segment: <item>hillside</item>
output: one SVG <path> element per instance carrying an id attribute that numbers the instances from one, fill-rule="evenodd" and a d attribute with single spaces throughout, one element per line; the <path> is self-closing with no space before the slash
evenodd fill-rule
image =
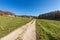
<path id="1" fill-rule="evenodd" d="M 40 18 L 43 19 L 55 19 L 53 20 L 58 19 L 60 19 L 60 11 L 51 11 L 53 12 L 46 13 L 38 16 L 39 20 Z"/>
<path id="2" fill-rule="evenodd" d="M 16 15 L 10 12 L 7 12 L 0 10 L 0 16 L 14 16 Z"/>

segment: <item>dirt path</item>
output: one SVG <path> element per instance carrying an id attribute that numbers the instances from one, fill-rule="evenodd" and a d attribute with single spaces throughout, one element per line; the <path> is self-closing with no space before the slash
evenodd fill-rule
<path id="1" fill-rule="evenodd" d="M 25 32 L 16 39 L 18 40 L 36 40 L 36 34 L 35 23 L 36 20 L 32 20 L 34 21 L 30 23 L 32 24 L 30 24 Z M 21 38 L 23 39 L 20 39 Z"/>
<path id="2" fill-rule="evenodd" d="M 36 40 L 36 33 L 35 24 L 35 20 L 28 28 L 26 32 L 25 32 L 23 36 L 23 40 Z"/>
<path id="3" fill-rule="evenodd" d="M 19 28 L 12 32 L 8 35 L 0 39 L 1 40 L 36 40 L 36 36 L 35 29 L 35 21 L 37 20 L 32 20 L 31 22 Z"/>

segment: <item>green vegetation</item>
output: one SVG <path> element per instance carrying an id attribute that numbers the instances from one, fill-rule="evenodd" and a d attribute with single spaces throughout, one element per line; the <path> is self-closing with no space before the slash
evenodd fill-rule
<path id="1" fill-rule="evenodd" d="M 37 33 L 37 40 L 60 40 L 60 21 L 52 20 L 50 20 L 38 19 L 36 23 L 37 25 L 37 31 L 36 29 Z"/>
<path id="2" fill-rule="evenodd" d="M 25 17 L 26 18 L 22 17 L 10 17 L 0 16 L 0 38 L 8 34 L 17 28 L 20 27 L 25 24 L 32 20 L 32 19 L 27 18 Z"/>

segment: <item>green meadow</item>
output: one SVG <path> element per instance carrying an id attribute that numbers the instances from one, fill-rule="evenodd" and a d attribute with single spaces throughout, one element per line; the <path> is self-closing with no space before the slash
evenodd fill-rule
<path id="1" fill-rule="evenodd" d="M 54 20 L 49 20 L 41 19 L 37 19 L 36 25 L 38 26 L 36 27 L 37 29 L 36 28 L 37 34 L 37 40 L 60 40 L 60 21 Z"/>
<path id="2" fill-rule="evenodd" d="M 24 17 L 10 17 L 0 16 L 0 38 L 5 36 L 14 30 L 18 28 L 27 23 L 31 21 L 31 19 Z"/>

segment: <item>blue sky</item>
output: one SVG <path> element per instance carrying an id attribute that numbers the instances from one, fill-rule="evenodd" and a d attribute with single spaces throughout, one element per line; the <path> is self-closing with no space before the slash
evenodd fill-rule
<path id="1" fill-rule="evenodd" d="M 60 10 L 60 0 L 0 0 L 0 10 L 7 11 L 14 13 L 17 15 L 29 15 L 38 16 L 40 14 L 52 11 L 56 10 Z"/>

